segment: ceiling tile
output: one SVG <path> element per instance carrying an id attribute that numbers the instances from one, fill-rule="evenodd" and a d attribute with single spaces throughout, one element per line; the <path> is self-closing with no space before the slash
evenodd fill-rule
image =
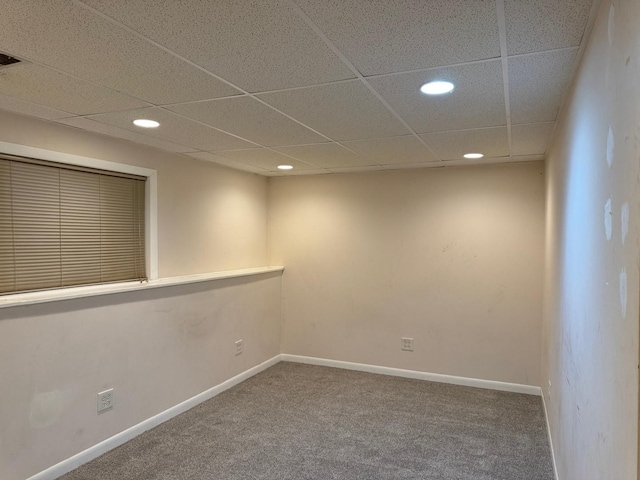
<path id="1" fill-rule="evenodd" d="M 592 0 L 505 0 L 507 50 L 509 55 L 555 49 L 579 45 L 581 41 L 588 21 Z"/>
<path id="2" fill-rule="evenodd" d="M 281 176 L 291 176 L 312 175 L 331 174 L 332 172 L 327 169 L 315 169 L 305 170 L 294 169 L 282 172 L 278 171 Z"/>
<path id="3" fill-rule="evenodd" d="M 47 107 L 66 111 L 80 115 L 136 108 L 149 105 L 142 101 L 114 91 L 41 66 L 25 63 L 0 70 L 0 94 L 6 95 Z"/>
<path id="4" fill-rule="evenodd" d="M 373 163 L 382 165 L 387 164 L 412 163 L 420 163 L 439 160 L 414 136 L 410 135 L 371 139 L 343 142 L 344 145 L 369 159 Z"/>
<path id="5" fill-rule="evenodd" d="M 418 69 L 482 59 L 500 57 L 500 51 L 496 8 L 494 1 L 442 0 L 397 0 L 392 2 L 364 0 L 296 0 L 296 2 L 364 76 L 369 75 Z"/>
<path id="6" fill-rule="evenodd" d="M 402 118 L 418 133 L 426 133 L 503 125 L 506 125 L 506 119 L 501 62 L 497 60 L 452 67 L 448 67 L 368 79 L 370 83 Z M 434 80 L 445 80 L 454 83 L 455 88 L 452 93 L 440 96 L 429 96 L 421 93 L 420 88 L 423 84 Z"/>
<path id="7" fill-rule="evenodd" d="M 442 165 L 446 167 L 460 166 L 479 165 L 486 165 L 502 163 L 510 163 L 511 161 L 510 157 L 496 157 L 492 158 L 484 158 L 480 160 L 468 159 L 462 159 L 446 161 L 442 162 Z"/>
<path id="8" fill-rule="evenodd" d="M 89 4 L 177 53 L 248 91 L 253 92 L 316 84 L 355 77 L 351 72 L 284 0 L 272 0 L 265 2 L 250 0 L 218 1 L 202 0 L 184 1 L 166 0 L 84 0 Z"/>
<path id="9" fill-rule="evenodd" d="M 545 159 L 545 155 L 521 155 L 519 156 L 513 156 L 512 159 L 513 162 L 520 162 L 539 161 L 544 161 Z"/>
<path id="10" fill-rule="evenodd" d="M 123 129 L 118 127 L 95 121 L 85 117 L 73 117 L 71 118 L 61 119 L 56 122 L 106 135 L 123 139 L 177 153 L 191 152 L 196 149 L 193 148 L 165 141 L 161 139 Z"/>
<path id="11" fill-rule="evenodd" d="M 393 169 L 543 160 L 561 102 L 569 85 L 593 0 L 505 0 L 513 155 L 507 149 L 505 106 L 495 0 L 373 0 L 241 0 L 216 2 L 203 0 L 5 0 L 0 18 L 1 49 L 25 62 L 0 69 L 0 108 L 127 140 L 270 176 Z M 454 81 L 456 88 L 449 96 L 427 97 L 418 92 L 421 84 L 434 79 Z M 360 81 L 322 39 L 328 37 L 366 78 Z M 159 129 L 143 130 L 130 123 L 140 117 L 151 117 L 162 123 Z M 474 149 L 486 155 L 481 161 L 459 158 Z M 275 169 L 282 162 L 296 166 L 288 174 Z M 237 85 L 237 89 L 216 74 Z"/>
<path id="12" fill-rule="evenodd" d="M 349 173 L 362 172 L 381 171 L 386 169 L 381 166 L 375 165 L 377 166 L 363 166 L 341 167 L 335 167 L 328 170 L 334 173 Z"/>
<path id="13" fill-rule="evenodd" d="M 577 49 L 569 49 L 509 58 L 509 81 L 511 116 L 512 124 L 532 123 L 552 121 L 556 119 L 562 99 L 570 81 L 576 56 Z"/>
<path id="14" fill-rule="evenodd" d="M 307 145 L 275 148 L 275 150 L 286 154 L 319 167 L 329 168 L 354 166 L 371 165 L 373 162 L 350 151 L 338 144 L 334 143 L 325 143 L 323 144 Z"/>
<path id="15" fill-rule="evenodd" d="M 253 173 L 266 174 L 267 170 L 253 165 L 228 159 L 214 154 L 210 152 L 195 152 L 186 154 L 187 156 L 215 163 L 232 168 Z"/>
<path id="16" fill-rule="evenodd" d="M 429 162 L 398 164 L 384 165 L 380 167 L 384 170 L 394 170 L 404 169 L 427 168 L 440 168 L 443 166 L 443 162 L 439 161 Z"/>
<path id="17" fill-rule="evenodd" d="M 49 108 L 22 100 L 18 98 L 0 94 L 0 109 L 50 120 L 52 120 L 72 116 L 72 114 L 64 111 Z M 2 82 L 0 75 L 0 86 Z"/>
<path id="18" fill-rule="evenodd" d="M 299 170 L 307 170 L 316 169 L 317 167 L 291 158 L 279 153 L 268 149 L 260 148 L 248 149 L 216 152 L 217 155 L 239 162 L 250 164 L 268 170 L 276 170 L 277 166 L 285 164 L 290 165 Z"/>
<path id="19" fill-rule="evenodd" d="M 512 126 L 512 146 L 514 155 L 536 155 L 545 154 L 548 144 L 550 138 L 554 128 L 555 123 L 540 123 L 542 124 L 518 125 Z"/>
<path id="20" fill-rule="evenodd" d="M 509 156 L 509 151 L 507 131 L 507 127 L 494 127 L 489 128 L 438 133 L 421 135 L 421 137 L 438 156 L 441 160 L 447 160 L 462 159 L 464 154 L 471 153 L 481 153 L 488 157 L 492 157 Z"/>
<path id="21" fill-rule="evenodd" d="M 92 116 L 88 117 L 99 122 L 129 130 L 138 133 L 144 130 L 144 134 L 174 143 L 191 147 L 195 150 L 214 151 L 241 148 L 248 148 L 254 145 L 241 139 L 187 119 L 161 108 L 150 108 L 111 113 Z M 153 119 L 161 123 L 160 127 L 153 129 L 142 129 L 133 125 L 132 121 L 139 118 Z"/>
<path id="22" fill-rule="evenodd" d="M 3 4 L 0 26 L 2 33 L 2 49 L 9 54 L 47 65 L 128 94 L 155 104 L 172 103 L 234 95 L 240 92 L 235 89 L 153 45 L 147 41 L 112 23 L 73 2 L 64 0 L 5 0 Z"/>
<path id="23" fill-rule="evenodd" d="M 319 132 L 335 140 L 350 140 L 399 135 L 409 133 L 402 124 L 359 80 L 341 83 L 259 95 L 261 99 Z"/>
<path id="24" fill-rule="evenodd" d="M 242 97 L 170 106 L 165 108 L 265 146 L 294 145 L 327 141 L 327 139 L 283 115 L 252 97 Z"/>

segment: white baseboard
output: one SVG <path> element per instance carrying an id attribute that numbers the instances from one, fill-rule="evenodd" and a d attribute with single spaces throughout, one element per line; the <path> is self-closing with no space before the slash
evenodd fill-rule
<path id="1" fill-rule="evenodd" d="M 53 480 L 121 445 L 148 430 L 186 411 L 207 400 L 212 398 L 264 370 L 274 365 L 280 361 L 280 354 L 238 375 L 156 415 L 113 436 L 41 472 L 29 478 L 28 480 Z"/>
<path id="2" fill-rule="evenodd" d="M 280 354 L 232 378 L 119 433 L 27 479 L 28 480 L 53 480 L 63 475 L 134 438 L 146 431 L 172 418 L 225 391 L 249 378 L 282 361 L 310 364 L 416 379 L 480 388 L 536 395 L 541 395 L 540 387 L 471 378 L 446 375 L 387 367 L 296 355 Z M 551 443 L 551 449 L 556 480 L 558 480 L 553 447 Z M 543 402 L 548 427 L 548 419 L 543 397 Z"/>
<path id="3" fill-rule="evenodd" d="M 547 428 L 548 438 L 551 454 L 555 480 L 559 480 L 559 477 L 557 469 L 556 459 L 555 452 L 552 439 L 551 430 L 546 402 L 545 398 L 543 393 L 542 398 L 544 411 L 546 424 Z"/>
<path id="4" fill-rule="evenodd" d="M 301 363 L 332 367 L 408 378 L 465 386 L 488 389 L 541 396 L 541 391 L 540 387 L 527 385 L 517 384 L 463 377 L 454 376 L 402 369 L 366 364 L 355 363 L 328 359 L 287 354 L 281 354 L 280 357 L 282 361 Z"/>

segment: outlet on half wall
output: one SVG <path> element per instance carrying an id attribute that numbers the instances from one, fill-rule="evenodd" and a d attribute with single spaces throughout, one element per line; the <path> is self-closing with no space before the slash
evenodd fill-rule
<path id="1" fill-rule="evenodd" d="M 97 399 L 97 412 L 100 413 L 104 412 L 104 411 L 112 409 L 113 405 L 114 395 L 114 389 L 112 388 L 99 393 L 98 392 Z"/>
<path id="2" fill-rule="evenodd" d="M 405 337 L 401 337 L 401 350 L 406 351 L 414 351 L 414 339 L 412 338 Z"/>

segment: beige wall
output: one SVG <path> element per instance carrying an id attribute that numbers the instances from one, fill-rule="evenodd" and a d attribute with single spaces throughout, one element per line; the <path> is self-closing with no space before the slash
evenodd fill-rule
<path id="1" fill-rule="evenodd" d="M 0 310 L 0 382 L 3 386 L 0 413 L 0 479 L 17 480 L 26 478 L 220 383 L 280 353 L 280 312 L 281 274 L 264 275 L 143 291 Z M 97 392 L 114 387 L 115 401 L 113 410 L 97 415 L 96 410 Z M 244 353 L 236 357 L 234 341 L 238 339 L 244 340 Z"/>
<path id="2" fill-rule="evenodd" d="M 636 478 L 638 387 L 638 213 L 638 175 L 640 124 L 640 3 L 636 0 L 616 0 L 613 9 L 609 1 L 603 1 L 565 113 L 548 159 L 545 306 L 543 368 L 543 382 L 560 480 L 630 480 Z M 624 206 L 628 204 L 628 228 L 625 219 Z"/>
<path id="3" fill-rule="evenodd" d="M 283 352 L 452 375 L 532 385 L 540 385 L 540 356 L 544 207 L 543 163 L 411 170 L 305 177 L 271 178 L 269 185 L 269 262 L 287 266 L 283 279 Z M 415 351 L 411 353 L 400 350 L 400 336 L 415 338 Z"/>
<path id="4" fill-rule="evenodd" d="M 29 477 L 93 445 L 230 378 L 280 353 L 280 321 L 281 277 L 278 273 L 21 307 L 0 309 L 0 479 L 19 480 Z M 216 165 L 34 119 L 0 112 L 0 141 L 9 142 L 158 169 L 159 275 L 168 276 L 266 265 L 266 178 L 231 170 Z M 97 392 L 115 387 L 114 410 L 96 415 Z M 235 357 L 235 340 L 244 339 L 244 354 Z"/>
<path id="5" fill-rule="evenodd" d="M 163 277 L 260 266 L 266 265 L 266 198 L 267 178 L 234 170 L 211 163 L 163 151 L 53 123 L 0 111 L 0 141 L 13 143 L 155 169 L 158 171 L 158 230 L 159 276 Z"/>
<path id="6" fill-rule="evenodd" d="M 158 150 L 22 116 L 0 112 L 0 140 L 156 169 L 159 173 L 159 271 L 161 277 L 280 263 L 288 267 L 283 278 L 275 274 L 0 310 L 0 479 L 23 479 L 281 352 L 440 373 L 543 386 L 561 480 L 631 479 L 636 477 L 638 406 L 639 235 L 638 230 L 640 135 L 640 4 L 635 0 L 617 0 L 613 9 L 604 1 L 548 160 L 544 317 L 541 339 L 544 208 L 543 166 L 538 163 L 267 179 Z M 108 387 L 116 387 L 116 409 L 100 416 L 95 413 L 96 392 Z M 400 336 L 415 338 L 414 353 L 400 351 Z M 232 341 L 245 339 L 245 354 L 235 358 Z M 624 228 L 625 205 L 629 205 L 628 228 Z"/>

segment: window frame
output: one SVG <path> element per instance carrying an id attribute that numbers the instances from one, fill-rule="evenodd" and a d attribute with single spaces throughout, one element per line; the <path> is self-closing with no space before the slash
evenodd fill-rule
<path id="1" fill-rule="evenodd" d="M 145 269 L 149 281 L 158 279 L 157 194 L 157 171 L 153 169 L 65 153 L 34 147 L 0 141 L 0 152 L 5 154 L 25 157 L 53 162 L 63 165 L 72 165 L 146 177 L 145 188 Z M 108 284 L 96 284 L 98 285 L 65 287 L 50 289 L 49 292 L 63 292 L 71 289 L 89 289 L 103 286 Z M 23 296 L 37 296 L 42 292 L 20 292 L 8 294 L 0 294 L 0 298 L 18 295 Z M 118 284 L 139 283 L 139 281 L 123 281 Z"/>

